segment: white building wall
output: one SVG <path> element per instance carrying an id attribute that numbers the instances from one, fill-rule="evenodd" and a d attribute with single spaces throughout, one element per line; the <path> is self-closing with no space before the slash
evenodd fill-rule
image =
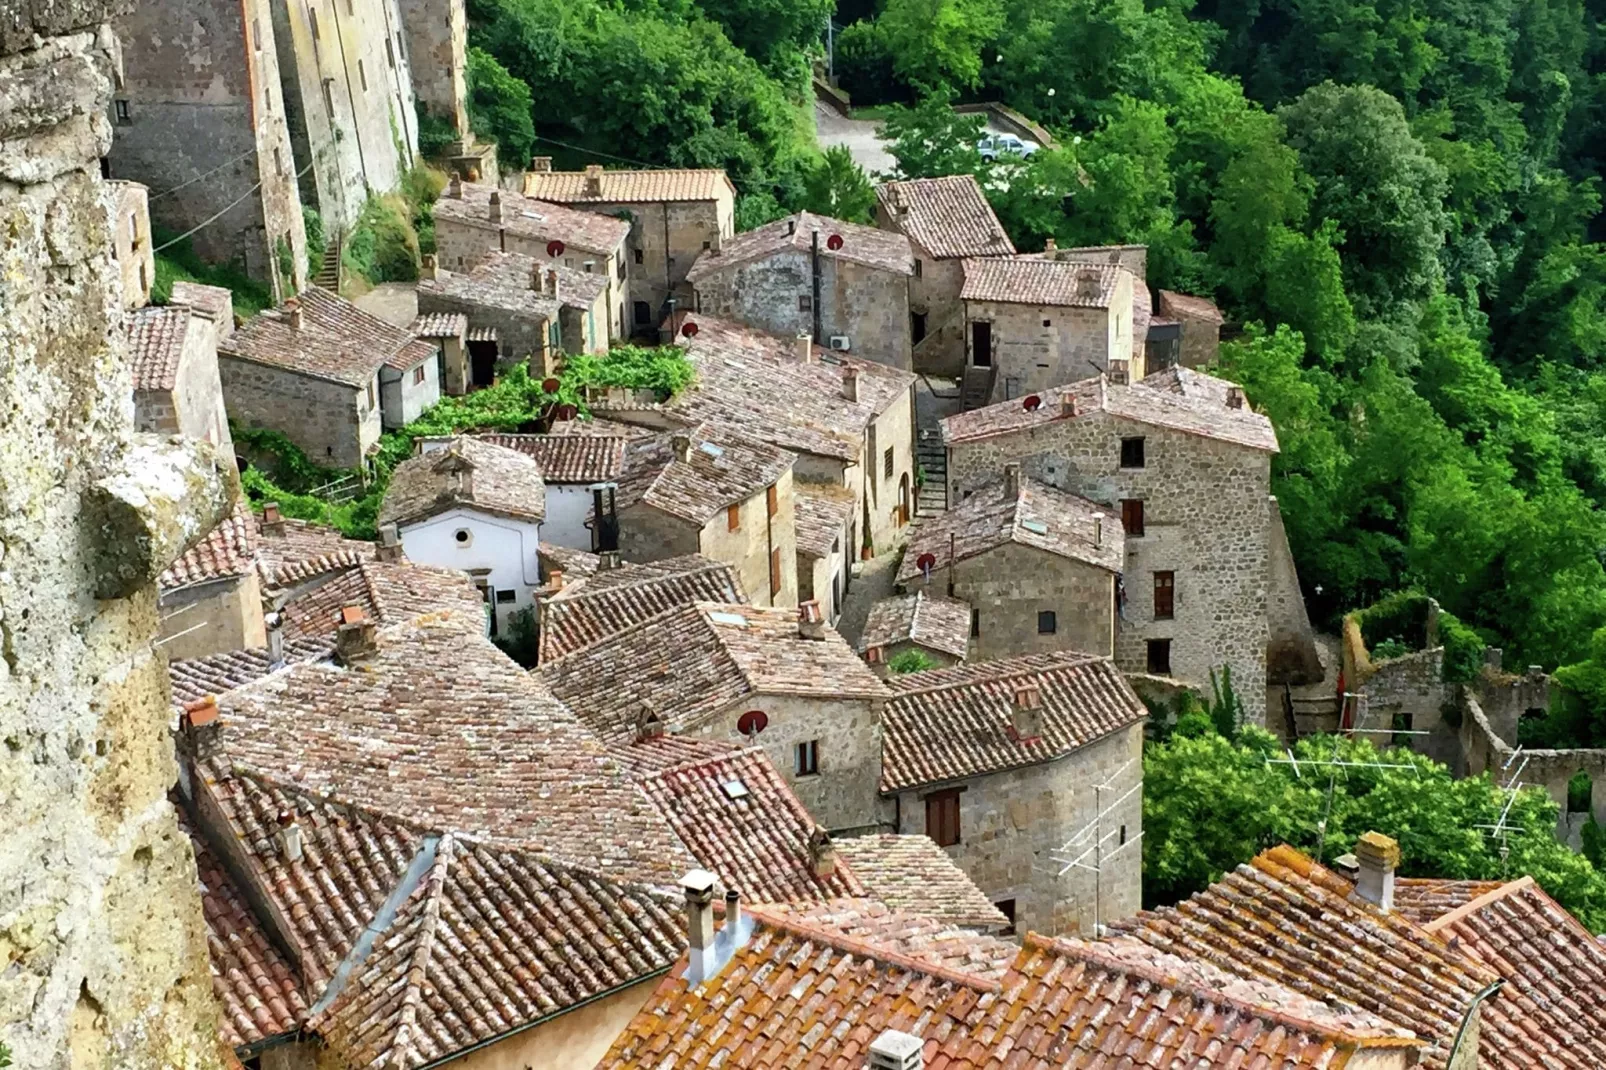
<path id="1" fill-rule="evenodd" d="M 585 522 L 594 501 L 587 484 L 558 484 L 548 482 L 546 486 L 546 517 L 542 527 L 543 538 L 548 542 L 560 546 L 587 551 L 593 551 L 592 531 Z"/>
<path id="2" fill-rule="evenodd" d="M 533 592 L 539 585 L 539 557 L 540 525 L 534 522 L 514 520 L 460 507 L 398 530 L 406 557 L 419 564 L 463 570 L 499 591 L 515 591 L 514 602 L 495 602 L 498 631 L 506 627 L 511 613 L 534 606 Z M 466 541 L 458 541 L 458 531 L 468 532 Z"/>

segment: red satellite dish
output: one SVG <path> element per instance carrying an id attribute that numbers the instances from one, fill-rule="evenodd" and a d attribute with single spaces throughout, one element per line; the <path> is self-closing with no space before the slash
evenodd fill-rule
<path id="1" fill-rule="evenodd" d="M 687 338 L 695 337 L 698 332 L 698 326 L 695 322 L 687 321 L 682 325 L 680 333 Z"/>
<path id="2" fill-rule="evenodd" d="M 577 406 L 570 404 L 558 405 L 558 419 L 563 420 L 573 420 L 577 414 Z"/>
<path id="3" fill-rule="evenodd" d="M 1030 412 L 1036 411 L 1041 405 L 1042 401 L 1040 395 L 1030 395 L 1023 399 L 1023 411 Z"/>
<path id="4" fill-rule="evenodd" d="M 832 234 L 827 241 L 827 248 L 833 251 L 840 250 L 844 244 L 844 240 L 840 234 Z"/>
<path id="5" fill-rule="evenodd" d="M 544 393 L 553 394 L 557 393 L 561 385 L 560 381 L 555 377 L 548 377 L 541 382 L 542 389 Z"/>
<path id="6" fill-rule="evenodd" d="M 917 567 L 924 572 L 929 572 L 935 565 L 936 559 L 934 554 L 928 552 L 921 554 L 917 560 Z"/>
<path id="7" fill-rule="evenodd" d="M 740 715 L 737 724 L 738 731 L 743 735 L 749 737 L 755 736 L 765 730 L 768 724 L 768 716 L 761 710 L 749 710 Z"/>
<path id="8" fill-rule="evenodd" d="M 547 246 L 547 252 L 550 257 L 555 257 L 560 256 L 565 252 L 566 246 L 561 240 L 551 240 Z"/>

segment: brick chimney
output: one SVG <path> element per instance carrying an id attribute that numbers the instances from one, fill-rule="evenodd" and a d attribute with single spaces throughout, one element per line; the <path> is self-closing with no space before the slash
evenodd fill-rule
<path id="1" fill-rule="evenodd" d="M 302 326 L 302 312 L 300 302 L 297 298 L 290 298 L 284 304 L 284 317 L 290 329 L 295 330 L 300 330 Z"/>
<path id="2" fill-rule="evenodd" d="M 461 199 L 463 195 L 461 176 L 454 174 L 450 177 L 446 192 L 446 196 L 455 199 Z"/>
<path id="3" fill-rule="evenodd" d="M 1228 387 L 1226 398 L 1226 404 L 1229 409 L 1237 410 L 1241 410 L 1244 406 L 1245 397 L 1244 392 L 1240 386 L 1233 385 Z"/>
<path id="4" fill-rule="evenodd" d="M 606 550 L 599 553 L 598 572 L 619 569 L 622 563 L 620 550 Z"/>
<path id="5" fill-rule="evenodd" d="M 672 438 L 673 459 L 680 463 L 689 463 L 691 459 L 691 440 L 689 436 L 684 434 L 676 434 Z"/>
<path id="6" fill-rule="evenodd" d="M 716 879 L 713 873 L 697 868 L 685 874 L 680 881 L 683 890 L 686 927 L 688 942 L 688 980 L 695 976 L 696 983 L 713 975 L 715 959 L 715 928 L 712 904 Z"/>
<path id="7" fill-rule="evenodd" d="M 859 399 L 859 392 L 858 385 L 859 373 L 858 369 L 844 366 L 843 370 L 842 385 L 842 395 L 848 402 L 857 403 Z"/>
<path id="8" fill-rule="evenodd" d="M 665 725 L 661 717 L 650 706 L 643 702 L 641 712 L 637 719 L 635 735 L 637 741 L 641 742 L 662 737 L 665 733 Z"/>
<path id="9" fill-rule="evenodd" d="M 490 222 L 499 223 L 503 222 L 503 209 L 499 191 L 493 190 L 490 195 L 488 207 L 488 218 Z"/>
<path id="10" fill-rule="evenodd" d="M 388 562 L 400 561 L 403 555 L 398 526 L 394 523 L 389 523 L 379 527 L 379 542 L 376 554 L 378 560 Z"/>
<path id="11" fill-rule="evenodd" d="M 1045 239 L 1044 251 L 1051 253 L 1057 251 L 1057 243 L 1055 238 L 1051 237 Z"/>
<path id="12" fill-rule="evenodd" d="M 561 591 L 565 583 L 565 573 L 559 569 L 552 569 L 548 571 L 547 583 L 553 592 Z"/>
<path id="13" fill-rule="evenodd" d="M 335 656 L 337 663 L 348 667 L 359 664 L 377 652 L 376 623 L 367 617 L 359 606 L 352 605 L 342 608 L 341 621 L 337 630 Z"/>
<path id="14" fill-rule="evenodd" d="M 264 502 L 261 527 L 264 534 L 276 537 L 284 536 L 286 529 L 279 504 L 274 501 Z"/>
<path id="15" fill-rule="evenodd" d="M 1076 394 L 1067 389 L 1061 396 L 1061 416 L 1069 418 L 1073 418 L 1079 415 L 1079 403 Z"/>
<path id="16" fill-rule="evenodd" d="M 802 331 L 795 338 L 795 349 L 798 359 L 803 363 L 809 363 L 814 359 L 813 344 L 813 338 L 811 334 Z"/>
<path id="17" fill-rule="evenodd" d="M 813 641 L 820 641 L 824 639 L 826 626 L 817 599 L 811 599 L 798 603 L 798 633 L 801 638 Z"/>
<path id="18" fill-rule="evenodd" d="M 602 185 L 603 167 L 599 164 L 588 164 L 585 168 L 584 175 L 586 196 L 599 199 L 602 195 Z"/>
<path id="19" fill-rule="evenodd" d="M 828 832 L 822 827 L 817 826 L 810 835 L 808 842 L 808 848 L 811 870 L 816 877 L 823 879 L 832 876 L 836 870 L 837 858 L 836 849 Z"/>
<path id="20" fill-rule="evenodd" d="M 1016 738 L 1022 741 L 1040 738 L 1042 734 L 1042 716 L 1040 690 L 1038 684 L 1033 681 L 1018 682 L 1014 687 L 1011 714 L 1011 727 Z"/>
<path id="21" fill-rule="evenodd" d="M 538 262 L 534 262 L 531 267 L 529 279 L 529 289 L 538 294 L 543 292 L 543 282 L 544 274 L 542 265 Z"/>
<path id="22" fill-rule="evenodd" d="M 1375 831 L 1364 833 L 1356 842 L 1354 853 L 1358 866 L 1358 874 L 1355 887 L 1356 894 L 1386 911 L 1393 910 L 1395 875 L 1400 859 L 1400 850 L 1396 841 Z"/>
<path id="23" fill-rule="evenodd" d="M 546 273 L 546 295 L 557 301 L 560 297 L 559 277 L 555 269 L 548 269 Z"/>
<path id="24" fill-rule="evenodd" d="M 529 170 L 538 173 L 550 173 L 552 169 L 553 158 L 549 156 L 537 156 L 532 159 Z"/>
<path id="25" fill-rule="evenodd" d="M 1017 463 L 1005 464 L 1003 471 L 1004 481 L 1004 493 L 1006 498 L 1016 498 L 1020 495 L 1021 481 L 1021 466 Z"/>
<path id="26" fill-rule="evenodd" d="M 1106 378 L 1109 383 L 1121 385 L 1128 385 L 1130 377 L 1130 362 L 1123 360 L 1110 360 L 1106 372 Z"/>
<path id="27" fill-rule="evenodd" d="M 886 1029 L 869 1044 L 867 1070 L 924 1070 L 923 1042 L 919 1037 L 896 1030 Z"/>
<path id="28" fill-rule="evenodd" d="M 287 863 L 298 862 L 303 856 L 303 832 L 292 811 L 284 810 L 278 816 L 278 829 L 277 838 L 280 856 Z"/>
<path id="29" fill-rule="evenodd" d="M 222 724 L 215 695 L 208 695 L 203 698 L 185 704 L 180 717 L 179 744 L 181 751 L 198 762 L 215 756 L 221 748 Z"/>

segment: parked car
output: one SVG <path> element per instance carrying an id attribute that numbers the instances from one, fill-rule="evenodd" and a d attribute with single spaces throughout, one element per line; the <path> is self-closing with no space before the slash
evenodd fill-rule
<path id="1" fill-rule="evenodd" d="M 977 142 L 977 148 L 983 160 L 993 162 L 1002 157 L 1012 156 L 1022 159 L 1028 158 L 1041 147 L 1036 143 L 1010 134 L 987 134 Z"/>

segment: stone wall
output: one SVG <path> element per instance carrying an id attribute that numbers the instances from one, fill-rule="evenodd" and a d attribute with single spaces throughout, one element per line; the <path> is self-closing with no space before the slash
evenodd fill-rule
<path id="1" fill-rule="evenodd" d="M 1268 499 L 1268 554 L 1267 612 L 1270 635 L 1267 658 L 1268 681 L 1273 684 L 1306 685 L 1321 682 L 1324 674 L 1307 610 L 1277 499 L 1273 496 Z"/>
<path id="2" fill-rule="evenodd" d="M 171 660 L 195 658 L 223 652 L 265 647 L 267 643 L 263 614 L 260 581 L 253 568 L 244 575 L 198 585 L 164 594 L 160 601 L 162 651 Z"/>
<path id="3" fill-rule="evenodd" d="M 912 367 L 918 373 L 959 379 L 964 373 L 967 340 L 963 304 L 960 299 L 963 283 L 963 268 L 960 259 L 935 259 L 919 245 L 913 243 L 918 271 L 910 284 L 910 313 L 925 315 L 925 338 L 913 342 Z"/>
<path id="4" fill-rule="evenodd" d="M 115 259 L 120 268 L 123 305 L 129 310 L 149 304 L 151 287 L 154 277 L 154 244 L 151 237 L 147 187 L 137 181 L 108 182 L 109 199 L 115 247 Z"/>
<path id="5" fill-rule="evenodd" d="M 467 26 L 464 0 L 399 0 L 406 47 L 406 58 L 418 104 L 421 108 L 450 123 L 461 139 L 470 134 L 466 106 L 466 70 Z"/>
<path id="6" fill-rule="evenodd" d="M 1356 702 L 1354 726 L 1379 747 L 1393 745 L 1394 740 L 1387 730 L 1397 728 L 1430 733 L 1424 736 L 1399 736 L 1398 743 L 1454 767 L 1461 751 L 1456 730 L 1444 721 L 1444 709 L 1455 702 L 1457 689 L 1443 681 L 1443 647 L 1434 647 L 1371 664 L 1371 673 L 1346 677 L 1349 690 L 1364 696 Z"/>
<path id="7" fill-rule="evenodd" d="M 970 349 L 969 361 L 974 361 L 974 325 L 979 322 L 990 322 L 992 361 L 996 371 L 990 403 L 1020 397 L 1107 371 L 1113 361 L 1142 362 L 1141 351 L 1134 352 L 1132 341 L 1132 278 L 1124 273 L 1108 308 L 1032 306 L 999 302 L 965 301 L 965 316 Z M 1141 379 L 1142 368 L 1128 363 L 1128 374 Z"/>
<path id="8" fill-rule="evenodd" d="M 861 497 L 861 515 L 867 518 L 867 528 L 875 554 L 879 555 L 892 549 L 900 540 L 903 529 L 912 518 L 915 501 L 914 407 L 912 391 L 909 395 L 892 403 L 877 416 L 865 439 L 862 464 L 848 471 L 861 481 L 855 490 Z M 890 475 L 887 464 L 888 449 L 892 460 Z"/>
<path id="9" fill-rule="evenodd" d="M 105 22 L 120 12 L 115 0 L 12 5 L 0 22 L 0 394 L 0 586 L 0 813 L 6 815 L 0 845 L 0 1035 L 18 1070 L 115 1067 L 124 1070 L 215 1070 L 220 1066 L 206 942 L 192 852 L 166 796 L 177 775 L 167 726 L 169 697 L 164 660 L 151 646 L 158 627 L 155 575 L 225 514 L 232 492 L 228 470 L 183 448 L 132 439 L 131 379 L 116 322 L 122 299 L 98 162 L 111 143 L 107 111 L 117 71 L 117 44 Z"/>
<path id="10" fill-rule="evenodd" d="M 926 834 L 924 797 L 933 791 L 960 787 L 960 842 L 945 851 L 994 903 L 1014 899 L 1017 932 L 1094 935 L 1095 914 L 1105 924 L 1133 915 L 1141 908 L 1141 789 L 1120 797 L 1141 780 L 1142 723 L 1097 741 L 1059 760 L 944 785 L 933 785 L 897 795 L 897 832 L 909 834 Z M 1102 822 L 1103 853 L 1111 856 L 1097 876 L 1092 872 L 1094 831 L 1101 794 L 1105 811 Z M 1087 868 L 1073 867 L 1060 876 L 1066 858 L 1079 858 Z M 1095 786 L 1113 781 L 1113 787 L 1098 793 Z"/>
<path id="11" fill-rule="evenodd" d="M 467 316 L 471 328 L 491 327 L 497 332 L 498 364 L 503 367 L 534 357 L 531 374 L 538 374 L 548 348 L 550 318 L 535 312 L 521 312 L 478 302 L 419 290 L 417 295 L 418 313 L 422 315 L 433 313 L 461 313 Z"/>
<path id="12" fill-rule="evenodd" d="M 739 504 L 739 528 L 735 531 L 730 531 L 727 512 L 723 509 L 703 526 L 698 536 L 697 551 L 712 559 L 729 563 L 736 569 L 742 586 L 752 603 L 762 606 L 796 606 L 798 599 L 798 588 L 795 513 L 791 472 L 785 472 L 775 485 L 777 510 L 774 516 L 769 515 L 767 491 L 761 491 Z M 780 553 L 780 588 L 772 591 L 771 578 L 771 554 Z"/>
<path id="13" fill-rule="evenodd" d="M 1112 521 L 1121 518 L 1121 499 L 1139 499 L 1145 502 L 1145 535 L 1126 537 L 1125 612 L 1117 622 L 1115 661 L 1124 672 L 1147 671 L 1147 641 L 1169 639 L 1173 677 L 1208 691 L 1210 671 L 1230 664 L 1234 683 L 1252 723 L 1264 724 L 1269 556 L 1269 453 L 1096 411 L 1073 419 L 1053 419 L 1011 434 L 948 448 L 949 502 L 996 478 L 1006 462 L 1020 461 L 1025 475 L 1108 505 Z M 1174 619 L 1156 620 L 1153 613 L 1154 572 L 1174 572 Z M 1146 464 L 1141 470 L 1120 468 L 1121 438 L 1144 437 Z"/>
<path id="14" fill-rule="evenodd" d="M 360 468 L 369 447 L 378 441 L 382 429 L 376 388 L 375 404 L 370 407 L 364 392 L 342 383 L 300 375 L 291 371 L 221 355 L 218 362 L 223 391 L 229 415 L 242 426 L 271 428 L 285 434 L 303 450 L 314 463 L 336 468 L 351 469 Z"/>
<path id="15" fill-rule="evenodd" d="M 1606 749 L 1524 749 L 1514 758 L 1512 746 L 1495 733 L 1476 697 L 1464 692 L 1461 721 L 1457 735 L 1466 777 L 1487 773 L 1496 784 L 1512 782 L 1520 766 L 1520 781 L 1523 785 L 1542 787 L 1559 806 L 1557 837 L 1575 850 L 1581 850 L 1580 829 L 1592 817 L 1599 824 L 1606 825 Z M 1588 811 L 1568 813 L 1568 782 L 1580 771 L 1592 780 Z"/>
<path id="16" fill-rule="evenodd" d="M 734 198 L 726 196 L 718 200 L 622 204 L 594 204 L 574 205 L 592 211 L 629 218 L 633 224 L 628 240 L 628 297 L 631 302 L 646 302 L 650 318 L 644 323 L 631 311 L 627 330 L 657 329 L 663 302 L 672 294 L 676 295 L 682 308 L 692 308 L 693 292 L 685 280 L 687 272 L 701 254 L 734 235 Z"/>

